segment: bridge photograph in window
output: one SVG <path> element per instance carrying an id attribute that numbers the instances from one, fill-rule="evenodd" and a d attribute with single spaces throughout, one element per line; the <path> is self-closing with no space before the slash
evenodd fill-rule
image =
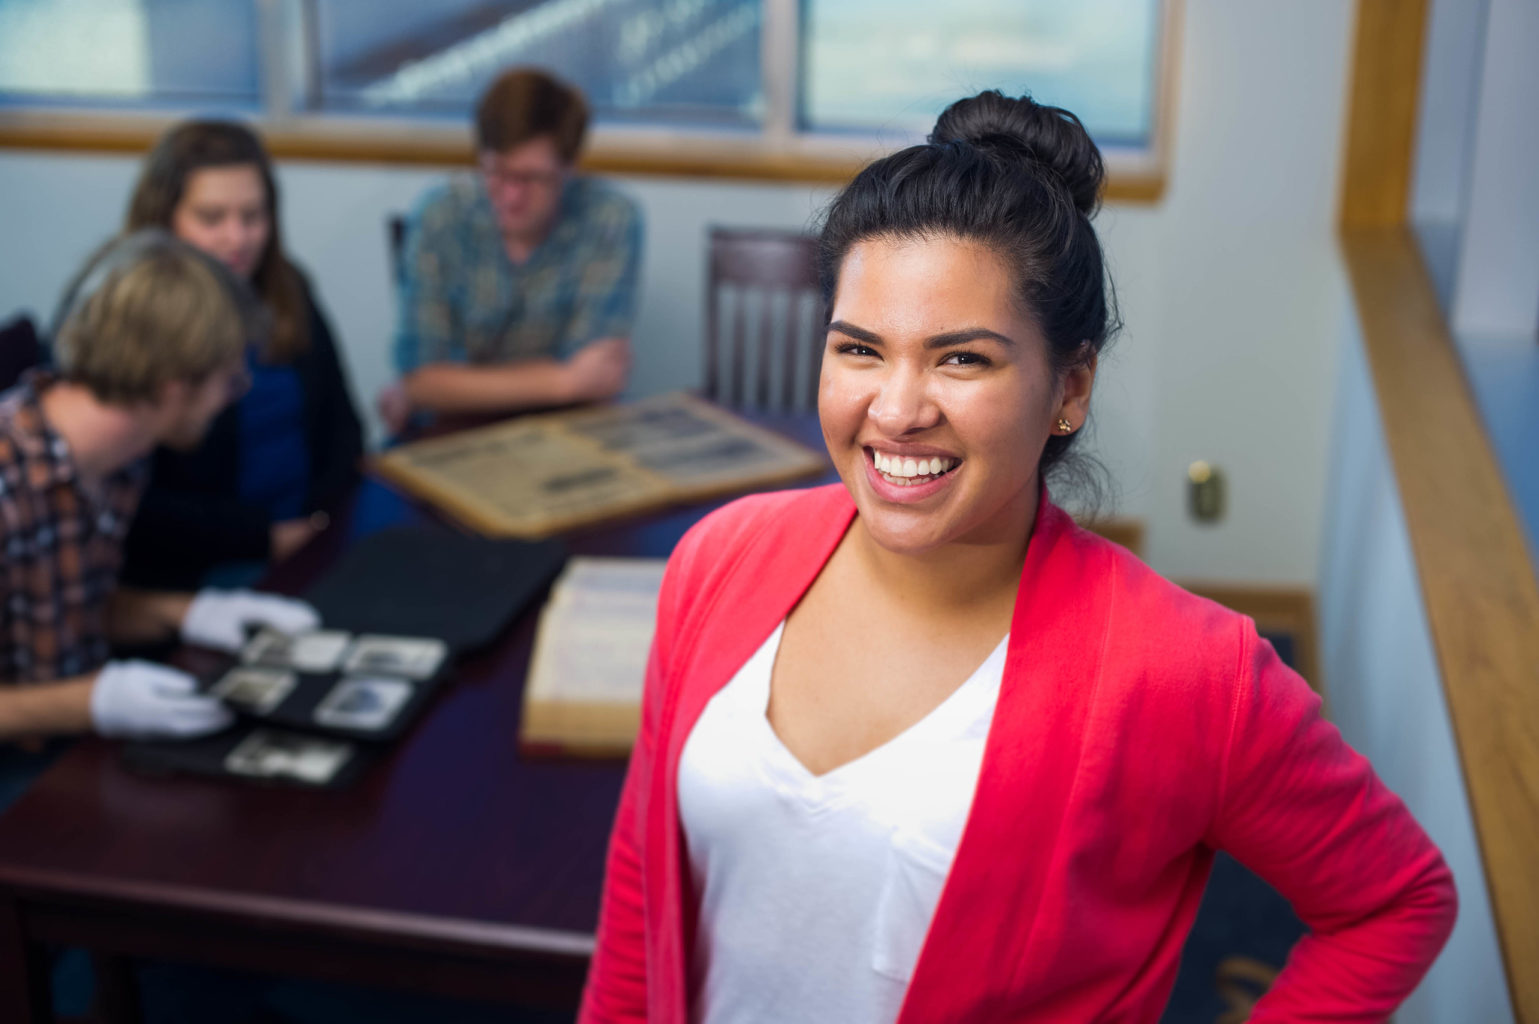
<path id="1" fill-rule="evenodd" d="M 920 141 L 947 102 L 989 87 L 1064 107 L 1079 115 L 1107 158 L 1109 198 L 1151 200 L 1163 192 L 1170 125 L 1172 62 L 1180 0 L 955 0 L 943 5 L 907 0 L 340 0 L 0 0 L 0 141 L 47 147 L 100 146 L 141 153 L 176 119 L 197 113 L 252 117 L 276 157 L 457 165 L 466 161 L 469 113 L 498 72 L 517 65 L 545 68 L 580 89 L 590 102 L 593 127 L 583 164 L 589 171 L 841 183 L 878 153 Z"/>
<path id="2" fill-rule="evenodd" d="M 762 117 L 763 95 L 760 61 L 761 0 L 501 0 L 441 0 L 427 5 L 411 0 L 316 0 L 313 10 L 320 108 L 363 113 L 463 115 L 498 71 L 513 65 L 537 65 L 550 70 L 585 92 L 597 120 L 607 122 L 757 127 Z"/>
<path id="3" fill-rule="evenodd" d="M 0 0 L 0 106 L 90 105 L 108 107 L 209 107 L 247 111 L 259 105 L 259 61 L 256 5 L 250 2 L 177 0 Z"/>
<path id="4" fill-rule="evenodd" d="M 1099 145 L 1144 149 L 1150 145 L 1156 101 L 1161 12 L 1159 0 L 953 0 L 939 7 L 930 0 L 804 0 L 800 119 L 803 129 L 815 131 L 923 135 L 949 100 L 991 87 L 1013 95 L 1028 91 L 1036 100 L 1075 111 Z"/>

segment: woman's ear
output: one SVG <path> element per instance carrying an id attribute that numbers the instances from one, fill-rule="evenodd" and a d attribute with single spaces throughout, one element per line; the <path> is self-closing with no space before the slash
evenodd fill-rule
<path id="1" fill-rule="evenodd" d="M 1058 415 L 1071 423 L 1074 430 L 1078 430 L 1086 420 L 1098 362 L 1098 353 L 1085 342 L 1085 355 L 1065 373 L 1062 383 L 1059 411 Z"/>

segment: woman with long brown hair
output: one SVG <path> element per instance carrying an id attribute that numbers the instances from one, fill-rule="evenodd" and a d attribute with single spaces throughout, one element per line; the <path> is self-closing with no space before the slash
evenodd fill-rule
<path id="1" fill-rule="evenodd" d="M 281 240 L 278 193 L 270 159 L 256 133 L 241 124 L 225 121 L 189 121 L 172 128 L 149 153 L 129 205 L 125 231 L 157 225 L 218 259 L 251 284 L 269 310 L 274 325 L 270 340 L 247 355 L 254 386 L 216 420 L 202 446 L 193 452 L 157 451 L 150 487 L 127 543 L 124 578 L 140 585 L 187 588 L 204 582 L 212 569 L 259 565 L 288 556 L 324 527 L 326 512 L 352 487 L 362 451 L 362 433 L 329 326 L 305 278 L 287 258 Z"/>

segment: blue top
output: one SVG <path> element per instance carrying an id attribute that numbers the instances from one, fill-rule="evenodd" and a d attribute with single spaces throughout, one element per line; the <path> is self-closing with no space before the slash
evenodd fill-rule
<path id="1" fill-rule="evenodd" d="M 239 403 L 239 492 L 241 499 L 269 509 L 273 522 L 295 518 L 304 514 L 310 477 L 309 452 L 305 434 L 303 394 L 298 374 L 292 365 L 267 365 L 258 361 L 254 352 L 247 352 L 252 382 L 250 390 Z"/>

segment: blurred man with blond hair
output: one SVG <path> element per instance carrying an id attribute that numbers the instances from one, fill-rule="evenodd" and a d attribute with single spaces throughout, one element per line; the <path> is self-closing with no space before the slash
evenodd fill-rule
<path id="1" fill-rule="evenodd" d="M 111 643 L 151 643 L 173 639 L 229 651 L 240 649 L 248 627 L 264 625 L 291 631 L 315 626 L 315 612 L 301 602 L 242 591 L 155 593 L 117 588 L 123 541 L 146 480 L 145 457 L 158 445 L 186 447 L 198 444 L 212 419 L 246 385 L 245 348 L 253 332 L 263 329 L 259 308 L 221 265 L 157 229 L 116 239 L 93 256 L 67 293 L 54 338 L 57 373 L 32 372 L 0 398 L 0 593 L 0 741 L 90 731 L 118 737 L 180 737 L 208 733 L 227 725 L 230 715 L 215 699 L 198 694 L 193 677 L 164 665 L 110 658 Z"/>

